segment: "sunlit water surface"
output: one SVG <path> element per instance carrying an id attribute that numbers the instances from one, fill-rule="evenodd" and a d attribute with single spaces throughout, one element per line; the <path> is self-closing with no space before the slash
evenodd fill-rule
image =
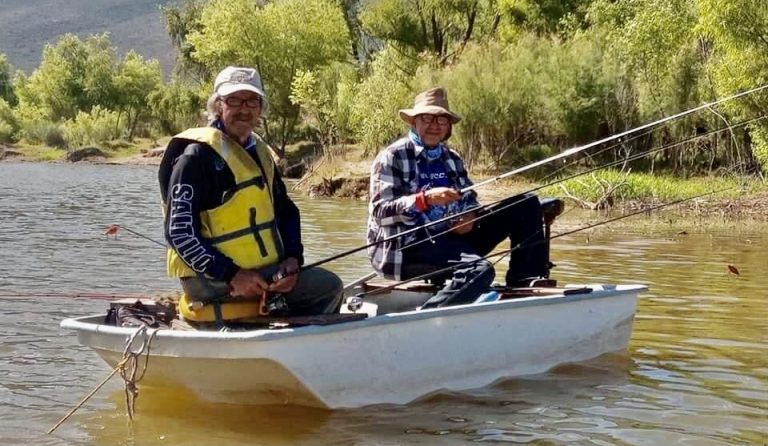
<path id="1" fill-rule="evenodd" d="M 0 171 L 0 445 L 169 445 L 333 444 L 360 445 L 495 443 L 550 445 L 687 445 L 766 444 L 768 431 L 768 231 L 764 227 L 733 225 L 718 229 L 680 231 L 660 224 L 651 231 L 628 225 L 555 240 L 552 255 L 558 266 L 552 275 L 561 282 L 647 283 L 651 290 L 640 301 L 629 351 L 605 356 L 588 363 L 564 366 L 538 376 L 514 379 L 464 393 L 444 394 L 403 406 L 385 406 L 343 411 L 322 411 L 304 408 L 213 405 L 143 392 L 137 402 L 136 422 L 127 423 L 120 381 L 114 378 L 51 436 L 44 432 L 108 375 L 109 368 L 91 351 L 78 345 L 74 334 L 57 327 L 62 318 L 104 312 L 105 301 L 71 297 L 74 293 L 143 294 L 173 290 L 177 284 L 164 276 L 164 252 L 159 246 L 123 231 L 114 239 L 102 235 L 107 226 L 118 223 L 155 240 L 162 240 L 160 208 L 155 167 L 143 167 L 2 163 Z M 307 261 L 317 260 L 362 244 L 366 210 L 363 202 L 304 200 L 294 194 L 302 212 Z M 368 272 L 363 254 L 357 254 L 330 264 L 347 282 Z M 576 226 L 566 216 L 554 230 Z M 729 272 L 728 264 L 738 267 L 740 276 Z"/>

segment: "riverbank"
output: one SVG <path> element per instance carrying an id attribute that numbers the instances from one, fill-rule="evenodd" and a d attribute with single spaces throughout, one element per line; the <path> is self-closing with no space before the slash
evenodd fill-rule
<path id="1" fill-rule="evenodd" d="M 608 209 L 625 213 L 634 212 L 715 190 L 730 189 L 721 193 L 695 199 L 664 209 L 664 214 L 673 219 L 718 219 L 726 221 L 748 220 L 768 223 L 768 185 L 755 179 L 744 185 L 732 180 L 699 178 L 686 180 L 645 174 L 620 175 L 609 173 L 598 177 L 592 176 L 586 180 L 577 180 L 542 189 L 540 195 L 565 199 L 569 206 L 597 211 Z M 286 159 L 280 164 L 297 180 L 290 185 L 293 192 L 313 198 L 368 200 L 369 172 L 373 158 L 354 146 L 335 147 L 322 155 L 319 148 L 306 145 L 296 145 L 288 148 Z M 134 145 L 102 149 L 86 148 L 71 151 L 35 146 L 20 147 L 0 146 L 0 161 L 31 162 L 72 162 L 117 165 L 159 165 L 166 145 L 157 141 L 140 141 Z M 503 180 L 478 188 L 481 202 L 490 202 L 535 188 L 539 185 L 524 180 L 520 181 Z M 492 176 L 483 169 L 476 169 L 470 174 L 477 183 Z"/>
<path id="2" fill-rule="evenodd" d="M 607 170 L 584 178 L 578 178 L 539 190 L 540 184 L 534 183 L 525 178 L 520 179 L 496 181 L 477 189 L 481 202 L 487 203 L 534 189 L 542 196 L 562 198 L 570 206 L 593 211 L 611 211 L 628 213 L 646 210 L 679 200 L 684 202 L 664 208 L 662 213 L 669 219 L 702 219 L 730 221 L 748 220 L 758 222 L 768 222 L 768 184 L 758 178 L 744 179 L 717 177 L 682 179 L 669 176 L 638 173 L 623 174 L 619 172 Z M 307 172 L 291 187 L 294 191 L 304 193 L 313 198 L 325 198 L 367 200 L 370 177 L 370 167 L 374 157 L 366 157 L 360 149 L 353 148 L 349 150 L 338 150 L 307 165 Z M 499 175 L 482 166 L 469 173 L 476 183 Z M 687 200 L 695 196 L 702 197 Z"/>
<path id="3" fill-rule="evenodd" d="M 159 164 L 168 137 L 160 140 L 138 139 L 134 142 L 116 141 L 102 147 L 89 146 L 71 150 L 60 149 L 48 146 L 24 144 L 10 144 L 0 145 L 0 162 L 78 162 L 96 164 L 127 164 L 148 165 Z"/>

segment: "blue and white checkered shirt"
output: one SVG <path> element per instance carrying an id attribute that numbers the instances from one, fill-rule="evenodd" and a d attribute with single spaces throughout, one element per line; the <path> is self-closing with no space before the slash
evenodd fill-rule
<path id="1" fill-rule="evenodd" d="M 371 170 L 369 212 L 367 231 L 368 244 L 396 235 L 421 224 L 424 220 L 415 207 L 416 195 L 419 191 L 419 157 L 426 156 L 423 146 L 416 145 L 411 138 L 405 137 L 398 140 L 379 153 L 373 163 Z M 402 280 L 402 263 L 403 257 L 400 248 L 413 241 L 419 236 L 414 233 L 388 242 L 382 242 L 368 249 L 368 255 L 375 270 L 384 277 L 395 280 Z M 439 159 L 445 166 L 450 187 L 460 190 L 472 185 L 460 156 L 445 145 Z M 478 205 L 475 191 L 469 191 L 461 201 L 463 210 Z"/>

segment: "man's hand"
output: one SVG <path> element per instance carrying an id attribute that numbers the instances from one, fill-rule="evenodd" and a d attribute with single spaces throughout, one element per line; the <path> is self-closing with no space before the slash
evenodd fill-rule
<path id="1" fill-rule="evenodd" d="M 270 292 L 287 293 L 293 290 L 298 280 L 299 270 L 298 259 L 290 257 L 280 263 L 278 272 L 273 279 L 273 283 L 268 288 Z"/>
<path id="2" fill-rule="evenodd" d="M 269 288 L 269 286 L 264 278 L 259 273 L 254 270 L 242 269 L 238 271 L 229 284 L 231 288 L 231 294 L 233 297 L 256 298 L 260 298 Z"/>
<path id="3" fill-rule="evenodd" d="M 471 212 L 461 216 L 455 221 L 451 227 L 451 232 L 459 235 L 463 235 L 469 233 L 473 229 L 474 225 L 474 220 L 476 217 L 476 212 Z"/>
<path id="4" fill-rule="evenodd" d="M 455 201 L 461 199 L 462 195 L 454 189 L 447 187 L 438 187 L 423 191 L 428 205 L 436 205 L 443 206 Z"/>

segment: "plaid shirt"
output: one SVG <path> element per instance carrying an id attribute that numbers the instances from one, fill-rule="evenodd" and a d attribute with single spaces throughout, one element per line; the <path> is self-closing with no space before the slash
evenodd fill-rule
<path id="1" fill-rule="evenodd" d="M 416 145 L 410 138 L 404 137 L 395 142 L 378 154 L 371 168 L 369 215 L 367 229 L 367 240 L 369 244 L 392 236 L 417 226 L 423 220 L 415 206 L 416 195 L 419 191 L 419 157 L 425 157 L 424 147 Z M 387 242 L 383 242 L 368 248 L 368 256 L 377 273 L 389 279 L 402 280 L 402 254 L 400 247 L 413 241 L 419 236 L 415 233 Z M 460 190 L 472 185 L 460 156 L 454 151 L 445 146 L 440 158 L 446 169 L 450 187 Z M 477 206 L 476 193 L 472 191 L 465 195 L 466 206 Z"/>

